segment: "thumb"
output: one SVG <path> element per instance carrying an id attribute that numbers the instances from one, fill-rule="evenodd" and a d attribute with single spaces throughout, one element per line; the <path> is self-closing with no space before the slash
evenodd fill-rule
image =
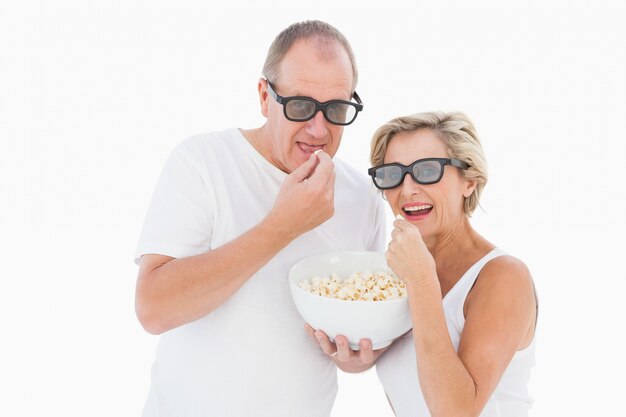
<path id="1" fill-rule="evenodd" d="M 296 182 L 300 182 L 309 177 L 314 172 L 316 167 L 318 164 L 318 158 L 316 154 L 311 154 L 308 160 L 306 161 L 288 175 L 291 179 L 291 181 Z"/>

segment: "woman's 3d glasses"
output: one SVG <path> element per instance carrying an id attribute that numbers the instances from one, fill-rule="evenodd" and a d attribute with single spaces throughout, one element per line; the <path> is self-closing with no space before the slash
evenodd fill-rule
<path id="1" fill-rule="evenodd" d="M 444 165 L 450 165 L 462 169 L 470 168 L 468 163 L 456 159 L 442 158 L 424 158 L 416 161 L 407 166 L 397 163 L 384 164 L 379 166 L 370 168 L 367 173 L 372 177 L 375 186 L 382 190 L 392 189 L 400 185 L 404 180 L 405 174 L 410 174 L 414 181 L 420 184 L 431 184 L 439 182 L 444 174 Z"/>

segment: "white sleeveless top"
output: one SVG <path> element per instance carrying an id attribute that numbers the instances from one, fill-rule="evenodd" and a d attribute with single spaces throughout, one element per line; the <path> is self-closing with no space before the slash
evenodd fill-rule
<path id="1" fill-rule="evenodd" d="M 377 374 L 390 401 L 397 417 L 425 417 L 430 415 L 419 385 L 413 336 L 411 331 L 394 343 L 376 362 Z M 482 411 L 480 417 L 527 417 L 532 401 L 528 394 L 527 387 L 530 376 L 530 371 L 535 361 L 535 337 L 526 349 L 516 352 L 495 390 Z M 496 248 L 482 258 L 467 271 L 443 299 L 444 312 L 449 333 L 455 350 L 457 350 L 465 321 L 463 310 L 465 300 L 483 266 L 492 259 L 507 254 L 503 251 Z"/>

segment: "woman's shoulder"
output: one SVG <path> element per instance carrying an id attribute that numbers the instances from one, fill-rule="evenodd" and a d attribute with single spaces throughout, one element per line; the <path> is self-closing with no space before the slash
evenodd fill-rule
<path id="1" fill-rule="evenodd" d="M 518 258 L 509 254 L 504 253 L 493 258 L 486 262 L 481 271 L 479 276 L 483 277 L 487 276 L 497 280 L 527 280 L 531 278 L 530 271 L 524 262 Z"/>
<path id="2" fill-rule="evenodd" d="M 517 334 L 517 343 L 516 350 L 520 350 L 528 346 L 534 338 L 534 331 L 537 318 L 537 299 L 531 274 L 525 263 L 516 257 L 507 254 L 493 258 L 486 263 L 480 272 L 474 286 L 468 295 L 464 308 L 464 312 L 468 320 L 484 323 L 482 316 L 491 317 L 498 317 L 507 323 L 508 331 Z"/>
<path id="3" fill-rule="evenodd" d="M 468 296 L 467 300 L 470 304 L 473 300 L 493 298 L 502 298 L 509 299 L 513 298 L 525 300 L 531 302 L 534 297 L 534 288 L 530 271 L 524 262 L 517 257 L 507 254 L 503 254 L 488 260 L 480 271 L 474 285 Z"/>

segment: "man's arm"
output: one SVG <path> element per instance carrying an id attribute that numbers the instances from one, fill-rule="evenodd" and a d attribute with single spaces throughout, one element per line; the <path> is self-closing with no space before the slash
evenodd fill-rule
<path id="1" fill-rule="evenodd" d="M 328 154 L 321 152 L 315 155 L 288 176 L 281 187 L 273 209 L 262 222 L 237 238 L 219 248 L 199 255 L 182 258 L 176 258 L 155 254 L 145 254 L 141 259 L 136 290 L 136 313 L 143 327 L 150 333 L 158 334 L 196 320 L 211 312 L 231 296 L 257 271 L 277 253 L 297 237 L 329 219 L 334 214 L 334 166 Z"/>

